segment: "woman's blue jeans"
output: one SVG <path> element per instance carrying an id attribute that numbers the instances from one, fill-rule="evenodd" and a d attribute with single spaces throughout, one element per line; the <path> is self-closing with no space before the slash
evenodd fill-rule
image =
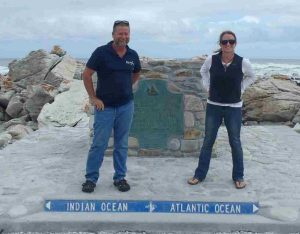
<path id="1" fill-rule="evenodd" d="M 232 107 L 207 104 L 205 126 L 205 136 L 202 148 L 201 148 L 198 165 L 194 177 L 201 180 L 204 180 L 206 176 L 208 171 L 211 158 L 212 150 L 214 143 L 216 139 L 218 130 L 223 120 L 227 129 L 230 144 L 232 153 L 233 168 L 232 173 L 232 178 L 234 181 L 243 179 L 244 173 L 243 152 L 240 139 L 240 134 L 242 119 L 242 108 L 238 108 Z"/>
<path id="2" fill-rule="evenodd" d="M 89 151 L 87 160 L 86 169 L 86 180 L 89 180 L 95 183 L 98 181 L 99 175 L 99 170 L 102 164 L 104 156 L 105 151 L 107 148 L 109 139 L 113 129 L 114 131 L 114 140 L 113 163 L 114 168 L 115 172 L 113 178 L 113 180 L 117 181 L 125 178 L 127 169 L 126 164 L 128 153 L 128 141 L 129 133 L 133 117 L 134 107 L 133 101 L 131 101 L 124 105 L 117 107 L 105 107 L 104 110 L 97 110 L 95 107 L 94 126 L 94 136 L 92 144 Z"/>

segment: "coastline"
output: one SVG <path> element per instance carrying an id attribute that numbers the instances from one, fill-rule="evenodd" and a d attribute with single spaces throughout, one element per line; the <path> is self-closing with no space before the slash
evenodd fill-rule
<path id="1" fill-rule="evenodd" d="M 266 76 L 270 77 L 272 75 L 279 75 L 277 74 L 290 76 L 295 73 L 296 74 L 300 75 L 300 59 L 267 59 L 255 58 L 251 58 L 249 59 L 253 67 L 255 74 L 259 76 Z M 18 60 L 22 58 L 0 58 L 0 74 L 2 74 L 5 69 L 8 73 L 8 64 L 12 61 L 16 59 Z M 76 58 L 76 60 L 85 63 L 87 62 L 88 58 Z M 185 61 L 191 60 L 193 58 L 182 58 L 180 59 L 174 58 L 174 60 Z M 156 58 L 159 60 L 162 58 Z"/>

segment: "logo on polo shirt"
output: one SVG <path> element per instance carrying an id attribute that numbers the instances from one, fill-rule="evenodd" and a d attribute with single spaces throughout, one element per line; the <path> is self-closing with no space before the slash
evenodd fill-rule
<path id="1" fill-rule="evenodd" d="M 128 64 L 132 66 L 134 66 L 134 62 L 132 61 L 127 61 L 126 59 L 126 64 Z"/>

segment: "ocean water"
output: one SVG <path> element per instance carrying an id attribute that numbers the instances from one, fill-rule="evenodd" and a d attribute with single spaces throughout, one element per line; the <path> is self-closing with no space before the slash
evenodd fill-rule
<path id="1" fill-rule="evenodd" d="M 8 71 L 8 64 L 15 59 L 11 58 L 0 58 L 0 74 L 4 74 L 3 75 L 8 73 L 9 69 Z"/>
<path id="2" fill-rule="evenodd" d="M 265 76 L 269 77 L 270 76 L 274 74 L 280 74 L 290 76 L 295 73 L 299 75 L 300 77 L 300 59 L 250 59 L 250 61 L 253 67 L 255 74 L 262 77 Z M 13 60 L 15 59 L 11 58 L 0 58 L 0 74 L 7 74 L 8 72 L 8 64 Z M 85 62 L 87 61 L 87 59 L 81 58 L 77 60 L 79 60 Z"/>
<path id="3" fill-rule="evenodd" d="M 261 76 L 269 76 L 275 74 L 280 74 L 290 76 L 293 74 L 298 74 L 300 77 L 300 59 L 250 59 L 250 61 L 253 67 L 255 74 Z"/>

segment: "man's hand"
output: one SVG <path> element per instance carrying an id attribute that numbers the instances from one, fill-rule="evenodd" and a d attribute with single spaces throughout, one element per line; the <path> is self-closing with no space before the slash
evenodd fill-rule
<path id="1" fill-rule="evenodd" d="M 94 97 L 93 99 L 92 97 L 92 102 L 96 107 L 98 110 L 104 110 L 104 103 L 101 101 L 103 100 L 101 100 L 96 97 Z"/>

